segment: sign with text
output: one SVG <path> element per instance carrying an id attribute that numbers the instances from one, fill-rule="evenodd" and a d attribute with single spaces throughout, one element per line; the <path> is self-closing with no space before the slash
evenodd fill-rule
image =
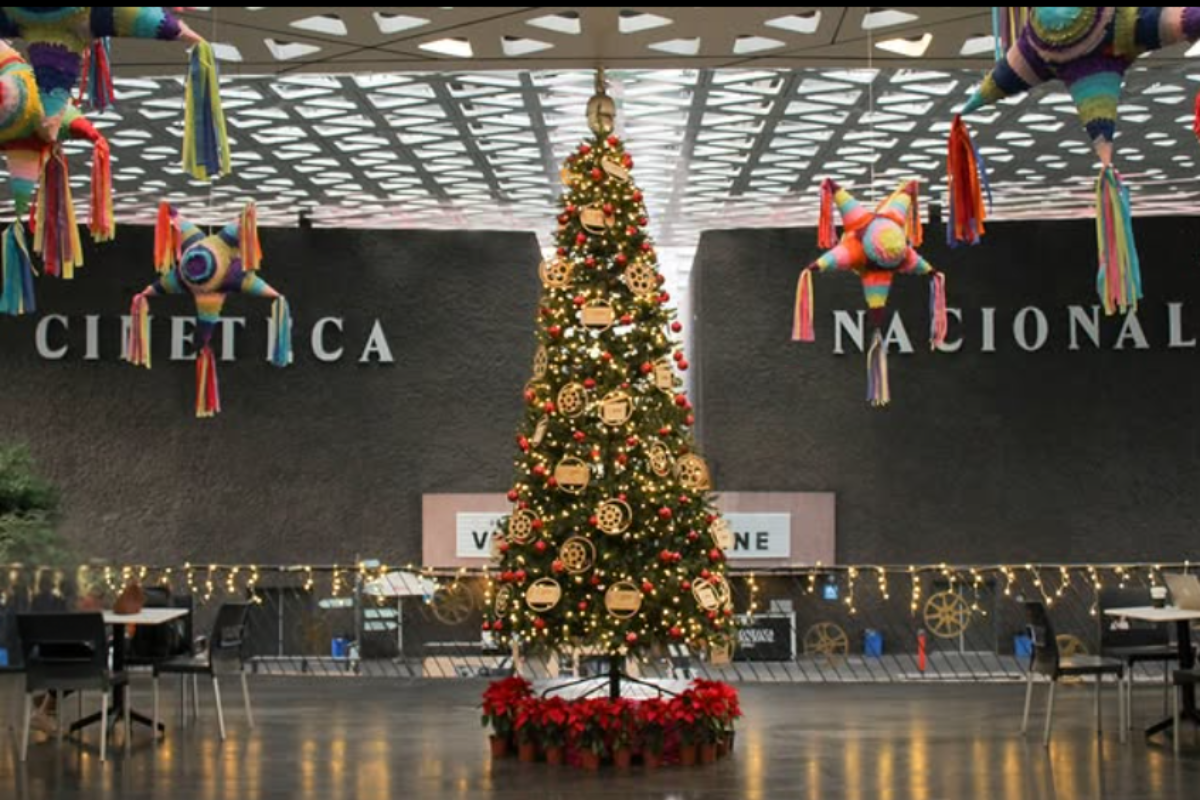
<path id="1" fill-rule="evenodd" d="M 498 529 L 501 520 L 508 512 L 460 512 L 456 514 L 456 543 L 455 554 L 457 558 L 478 560 L 490 558 L 493 534 Z"/>
<path id="2" fill-rule="evenodd" d="M 724 492 L 717 495 L 717 504 L 732 530 L 732 545 L 727 550 L 731 566 L 765 567 L 835 563 L 835 497 L 833 493 L 752 493 Z M 493 533 L 499 529 L 500 520 L 510 513 L 511 505 L 502 494 L 425 494 L 423 498 L 422 562 L 424 566 L 446 568 L 483 566 L 490 559 Z"/>
<path id="3" fill-rule="evenodd" d="M 791 554 L 791 513 L 729 513 L 725 515 L 733 530 L 733 546 L 727 550 L 727 555 L 732 559 L 788 559 Z"/>

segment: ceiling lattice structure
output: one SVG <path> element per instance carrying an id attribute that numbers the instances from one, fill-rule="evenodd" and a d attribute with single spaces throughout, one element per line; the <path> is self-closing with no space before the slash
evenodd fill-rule
<path id="1" fill-rule="evenodd" d="M 592 71 L 553 71 L 224 77 L 222 87 L 237 174 L 210 185 L 190 180 L 177 167 L 183 112 L 181 79 L 118 78 L 118 109 L 93 117 L 112 143 L 118 221 L 151 223 L 159 199 L 169 199 L 200 223 L 232 220 L 245 199 L 256 199 L 264 225 L 296 225 L 302 211 L 315 225 L 370 228 L 530 229 L 548 234 L 554 221 L 561 159 L 587 134 L 583 110 L 593 88 Z M 656 236 L 663 245 L 689 246 L 707 228 L 808 225 L 816 221 L 816 184 L 829 175 L 857 188 L 860 196 L 883 195 L 901 179 L 917 177 L 935 200 L 943 193 L 946 131 L 954 113 L 981 74 L 973 70 L 887 70 L 675 69 L 612 71 L 609 86 L 620 107 L 619 121 L 636 159 L 635 176 L 647 195 Z M 1068 96 L 1052 86 L 969 118 L 990 168 L 995 218 L 1092 214 L 1096 163 Z M 1200 191 L 1195 168 L 1200 149 L 1192 130 L 1192 94 L 1200 81 L 1200 69 L 1168 65 L 1131 70 L 1121 114 L 1117 159 L 1133 191 L 1135 214 L 1194 214 L 1200 211 Z M 86 145 L 72 144 L 76 200 L 86 205 Z M 7 197 L 0 212 L 13 213 Z"/>

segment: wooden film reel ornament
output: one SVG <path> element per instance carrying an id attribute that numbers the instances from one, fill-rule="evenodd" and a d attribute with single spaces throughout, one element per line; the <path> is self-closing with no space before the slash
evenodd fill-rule
<path id="1" fill-rule="evenodd" d="M 723 666 L 731 664 L 734 647 L 734 643 L 731 637 L 722 636 L 720 637 L 715 637 L 710 641 L 709 648 L 709 664 L 712 666 Z"/>
<path id="2" fill-rule="evenodd" d="M 635 295 L 644 298 L 658 295 L 659 291 L 658 273 L 650 264 L 639 259 L 630 264 L 625 270 L 623 274 L 626 285 Z"/>
<path id="3" fill-rule="evenodd" d="M 629 529 L 632 523 L 632 510 L 628 503 L 619 499 L 610 499 L 600 504 L 596 511 L 597 527 L 604 533 L 611 536 L 620 535 Z"/>
<path id="4" fill-rule="evenodd" d="M 596 552 L 594 546 L 590 540 L 584 537 L 577 536 L 569 538 L 559 549 L 559 559 L 570 574 L 578 574 L 588 571 L 594 565 Z"/>
<path id="5" fill-rule="evenodd" d="M 621 163 L 609 156 L 604 156 L 601 161 L 601 167 L 608 176 L 616 181 L 623 183 L 629 183 L 631 176 L 629 170 Z"/>
<path id="6" fill-rule="evenodd" d="M 707 579 L 698 577 L 692 581 L 692 592 L 697 603 L 703 610 L 713 612 L 720 610 L 731 602 L 732 596 L 731 588 L 723 576 L 717 575 Z"/>
<path id="7" fill-rule="evenodd" d="M 569 287 L 573 268 L 570 261 L 560 258 L 542 260 L 539 269 L 539 276 L 545 288 L 559 289 Z"/>
<path id="8" fill-rule="evenodd" d="M 497 616 L 503 616 L 507 611 L 511 602 L 512 596 L 512 589 L 509 585 L 505 584 L 499 587 L 495 594 L 493 607 L 494 611 Z"/>
<path id="9" fill-rule="evenodd" d="M 568 457 L 560 461 L 553 474 L 559 489 L 570 494 L 581 494 L 590 483 L 591 475 L 590 467 L 580 459 L 573 457 Z"/>
<path id="10" fill-rule="evenodd" d="M 641 608 L 643 597 L 641 590 L 630 581 L 621 581 L 611 585 L 605 593 L 605 606 L 610 615 L 619 619 L 629 619 L 636 615 Z"/>
<path id="11" fill-rule="evenodd" d="M 557 398 L 557 409 L 559 413 L 568 418 L 576 418 L 582 415 L 588 407 L 589 399 L 587 389 L 581 384 L 572 382 L 565 385 L 560 389 Z"/>
<path id="12" fill-rule="evenodd" d="M 661 390 L 673 394 L 676 387 L 675 376 L 674 370 L 670 361 L 666 359 L 661 359 L 654 366 L 654 382 L 656 387 Z"/>
<path id="13" fill-rule="evenodd" d="M 525 598 L 526 605 L 533 611 L 541 613 L 548 612 L 557 606 L 562 596 L 562 589 L 558 582 L 551 578 L 541 578 L 530 585 L 526 591 Z"/>
<path id="14" fill-rule="evenodd" d="M 586 303 L 580 311 L 580 322 L 583 327 L 594 332 L 603 332 L 609 330 L 615 322 L 616 314 L 611 304 L 604 300 L 593 300 Z"/>
<path id="15" fill-rule="evenodd" d="M 634 400 L 628 393 L 622 390 L 615 390 L 604 397 L 600 404 L 600 417 L 602 422 L 611 427 L 620 427 L 627 423 L 632 417 L 634 408 Z"/>
<path id="16" fill-rule="evenodd" d="M 679 458 L 676 464 L 676 471 L 680 484 L 686 489 L 693 491 L 708 491 L 711 487 L 711 480 L 709 470 L 705 461 L 702 457 L 689 453 Z"/>
<path id="17" fill-rule="evenodd" d="M 509 517 L 507 536 L 508 540 L 520 544 L 526 544 L 533 535 L 536 516 L 530 509 L 518 509 Z"/>
<path id="18" fill-rule="evenodd" d="M 665 477 L 671 473 L 673 466 L 673 458 L 670 450 L 665 444 L 657 440 L 653 440 L 647 448 L 647 456 L 651 470 L 656 475 L 660 477 Z"/>

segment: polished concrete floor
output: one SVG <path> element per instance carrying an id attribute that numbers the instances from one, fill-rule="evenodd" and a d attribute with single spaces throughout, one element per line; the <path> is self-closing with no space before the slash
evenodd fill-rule
<path id="1" fill-rule="evenodd" d="M 483 683 L 463 681 L 415 682 L 371 679 L 265 678 L 253 682 L 257 728 L 246 728 L 234 687 L 227 690 L 228 741 L 219 742 L 210 696 L 205 691 L 202 723 L 185 730 L 176 726 L 173 707 L 166 740 L 155 750 L 145 729 L 137 733 L 131 754 L 100 764 L 91 733 L 85 746 L 49 743 L 32 746 L 27 764 L 18 763 L 15 735 L 7 729 L 14 697 L 8 684 L 2 699 L 5 725 L 0 732 L 0 799 L 84 798 L 202 800 L 397 798 L 561 798 L 664 799 L 805 797 L 823 800 L 894 800 L 922 798 L 1020 800 L 1095 798 L 1165 800 L 1200 797 L 1200 739 L 1189 732 L 1181 757 L 1172 756 L 1169 739 L 1147 741 L 1139 734 L 1123 747 L 1112 730 L 1098 741 L 1091 727 L 1091 693 L 1083 687 L 1064 687 L 1059 693 L 1054 744 L 1046 751 L 1037 737 L 1022 739 L 1018 734 L 1023 689 L 1020 685 L 748 685 L 741 687 L 746 715 L 733 758 L 708 768 L 587 774 L 568 769 L 489 761 L 475 703 Z M 1136 696 L 1136 723 L 1143 724 L 1161 713 L 1162 694 L 1147 686 Z M 136 705 L 148 706 L 148 693 L 138 686 Z"/>

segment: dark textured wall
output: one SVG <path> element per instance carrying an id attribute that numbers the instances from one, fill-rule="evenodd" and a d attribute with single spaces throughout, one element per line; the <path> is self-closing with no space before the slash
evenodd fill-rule
<path id="1" fill-rule="evenodd" d="M 193 418 L 194 364 L 168 361 L 168 324 L 155 321 L 154 368 L 148 372 L 119 361 L 119 315 L 127 312 L 131 295 L 152 279 L 150 229 L 123 228 L 116 242 L 88 252 L 87 265 L 74 282 L 39 281 L 43 309 L 71 316 L 70 355 L 55 363 L 38 359 L 34 345 L 35 318 L 0 319 L 0 441 L 27 441 L 45 472 L 62 488 L 65 504 L 64 530 L 85 554 L 121 562 L 322 563 L 375 555 L 390 561 L 419 560 L 422 492 L 502 491 L 511 479 L 511 444 L 534 346 L 533 323 L 538 293 L 536 240 L 532 234 L 264 230 L 264 277 L 289 297 L 296 317 L 297 363 L 282 371 L 265 363 L 267 301 L 231 298 L 226 314 L 249 317 L 247 328 L 237 336 L 239 360 L 219 365 L 224 413 L 210 421 Z M 318 317 L 344 316 L 346 353 L 339 363 L 318 363 L 312 356 L 307 334 Z M 395 359 L 394 365 L 357 364 L 374 318 L 382 322 Z M 101 360 L 84 361 L 84 314 L 101 314 Z M 157 316 L 193 314 L 185 298 L 156 298 L 150 307 Z"/>
<path id="2" fill-rule="evenodd" d="M 802 344 L 789 341 L 795 284 L 800 267 L 819 254 L 812 230 L 714 231 L 703 235 L 693 277 L 697 320 L 697 388 L 703 445 L 715 468 L 717 485 L 730 490 L 830 490 L 838 494 L 838 555 L 842 562 L 892 563 L 1051 560 L 1168 559 L 1200 555 L 1200 464 L 1195 416 L 1200 393 L 1200 349 L 1168 349 L 1168 302 L 1184 302 L 1183 332 L 1188 339 L 1200 335 L 1200 222 L 1188 219 L 1144 219 L 1137 222 L 1146 297 L 1139 315 L 1150 350 L 1113 350 L 1122 321 L 1102 322 L 1103 347 L 1069 351 L 1066 305 L 1094 304 L 1095 232 L 1090 221 L 994 224 L 983 246 L 952 251 L 945 247 L 942 228 L 928 227 L 923 254 L 948 274 L 949 306 L 963 308 L 965 325 L 952 324 L 951 336 L 964 335 L 964 348 L 957 354 L 928 352 L 928 281 L 898 277 L 890 305 L 901 312 L 917 353 L 890 357 L 893 405 L 880 411 L 865 405 L 865 359 L 856 351 L 833 356 L 833 310 L 863 308 L 860 284 L 849 274 L 816 277 L 816 343 Z M 1014 341 L 1011 322 L 1024 306 L 1038 306 L 1048 315 L 1049 339 L 1043 350 L 1027 354 Z M 996 353 L 981 353 L 981 306 L 996 307 Z"/>

